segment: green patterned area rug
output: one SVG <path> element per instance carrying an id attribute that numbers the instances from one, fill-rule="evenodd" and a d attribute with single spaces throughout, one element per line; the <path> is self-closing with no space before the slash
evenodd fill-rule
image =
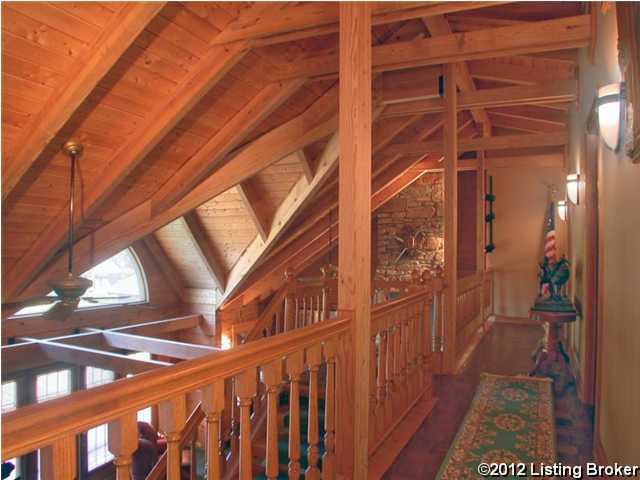
<path id="1" fill-rule="evenodd" d="M 550 379 L 519 376 L 498 376 L 484 373 L 472 404 L 440 469 L 437 478 L 441 480 L 455 480 L 489 478 L 489 475 L 481 476 L 478 471 L 480 464 L 504 463 L 511 464 L 524 463 L 528 465 L 532 462 L 538 466 L 541 462 L 547 465 L 555 463 L 556 456 L 552 383 Z M 519 478 L 515 475 L 506 475 L 502 478 Z"/>

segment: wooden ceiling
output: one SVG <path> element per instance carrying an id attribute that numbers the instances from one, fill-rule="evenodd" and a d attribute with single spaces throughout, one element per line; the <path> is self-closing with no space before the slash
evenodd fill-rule
<path id="1" fill-rule="evenodd" d="M 68 162 L 59 147 L 72 138 L 86 146 L 79 163 L 77 270 L 82 271 L 142 238 L 153 236 L 188 288 L 218 288 L 226 301 L 245 293 L 245 301 L 271 292 L 287 264 L 301 269 L 318 259 L 338 235 L 328 227 L 335 221 L 337 149 L 337 7 L 335 3 L 188 2 L 182 3 L 2 2 L 2 153 L 3 157 L 2 256 L 3 302 L 45 292 L 47 279 L 64 268 L 63 246 L 67 228 Z M 489 157 L 505 156 L 517 164 L 525 152 L 531 165 L 562 164 L 569 104 L 576 98 L 577 48 L 587 46 L 592 36 L 591 20 L 579 2 L 500 3 L 492 2 L 388 2 L 374 7 L 374 82 L 376 122 L 374 126 L 374 209 L 436 164 L 441 133 L 438 79 L 443 61 L 457 61 L 461 105 L 460 130 L 471 149 L 486 149 Z"/>

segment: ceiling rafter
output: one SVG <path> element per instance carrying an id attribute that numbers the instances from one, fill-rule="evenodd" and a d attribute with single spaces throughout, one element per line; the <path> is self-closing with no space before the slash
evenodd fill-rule
<path id="1" fill-rule="evenodd" d="M 250 178 L 240 183 L 235 187 L 240 196 L 244 206 L 256 228 L 258 234 L 263 241 L 267 240 L 271 228 L 270 217 L 269 213 L 266 209 L 266 205 L 261 199 L 256 191 L 255 182 Z"/>
<path id="2" fill-rule="evenodd" d="M 427 17 L 423 17 L 422 21 L 428 29 L 431 36 L 444 36 L 454 34 L 446 18 L 442 15 Z M 457 72 L 455 76 L 458 89 L 462 92 L 471 92 L 476 91 L 476 87 L 466 62 L 460 62 L 455 65 Z M 484 109 L 477 107 L 470 110 L 476 124 L 484 125 L 482 129 L 490 135 L 491 129 L 491 120 Z"/>
<path id="3" fill-rule="evenodd" d="M 214 248 L 210 241 L 202 223 L 198 217 L 196 210 L 192 210 L 184 215 L 183 217 L 187 233 L 189 236 L 197 253 L 212 279 L 220 291 L 224 292 L 226 281 L 226 276 L 224 270 L 217 260 L 218 256 L 214 250 Z"/>
<path id="4" fill-rule="evenodd" d="M 270 10 L 259 9 L 257 12 L 251 9 L 229 24 L 225 30 L 214 39 L 214 44 L 221 44 L 244 40 L 251 40 L 255 46 L 268 45 L 338 32 L 338 4 L 325 4 L 323 9 L 312 3 L 303 3 L 293 6 L 287 5 L 283 8 L 277 4 Z M 375 5 L 372 17 L 372 25 L 379 25 L 404 21 L 421 17 L 493 6 L 506 2 L 463 1 L 463 2 L 391 2 L 380 2 Z"/>
<path id="5" fill-rule="evenodd" d="M 163 7 L 166 2 L 152 2 L 140 3 L 133 2 L 124 5 L 113 17 L 92 45 L 79 57 L 74 66 L 58 84 L 41 110 L 26 127 L 17 144 L 19 148 L 12 157 L 5 158 L 2 179 L 2 200 L 6 199 L 34 163 L 45 148 L 81 104 L 94 89 L 98 83 L 134 41 L 138 35 Z"/>
<path id="6" fill-rule="evenodd" d="M 528 23 L 524 25 L 509 26 L 458 34 L 447 35 L 385 45 L 375 46 L 372 51 L 373 69 L 376 72 L 463 61 L 477 59 L 516 55 L 564 49 L 574 49 L 586 46 L 591 36 L 591 28 L 589 14 L 571 17 Z M 338 72 L 338 55 L 331 53 L 316 56 L 284 65 L 276 75 L 283 79 L 331 76 Z"/>

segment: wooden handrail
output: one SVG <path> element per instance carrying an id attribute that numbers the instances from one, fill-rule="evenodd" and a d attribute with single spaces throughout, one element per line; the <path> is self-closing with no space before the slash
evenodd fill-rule
<path id="1" fill-rule="evenodd" d="M 199 426 L 205 418 L 205 414 L 201 407 L 201 403 L 199 402 L 189 417 L 182 431 L 179 444 L 181 449 L 185 448 L 194 436 Z M 147 476 L 145 480 L 160 480 L 164 476 L 166 472 L 167 453 L 166 450 L 160 457 L 151 471 Z M 193 464 L 191 468 L 195 467 Z"/>
<path id="2" fill-rule="evenodd" d="M 86 431 L 96 426 L 118 419 L 127 414 L 207 386 L 217 380 L 229 378 L 242 372 L 281 358 L 322 342 L 347 334 L 350 328 L 350 317 L 342 311 L 340 320 L 322 322 L 306 328 L 245 344 L 231 350 L 209 354 L 202 357 L 157 370 L 143 373 L 136 376 L 76 393 L 71 403 L 66 397 L 39 404 L 31 405 L 3 415 L 2 444 L 2 458 L 6 459 L 26 454 L 34 450 L 52 445 L 56 440 Z"/>
<path id="3" fill-rule="evenodd" d="M 403 308 L 407 305 L 421 299 L 426 295 L 430 295 L 443 289 L 443 285 L 441 279 L 434 279 L 420 288 L 419 290 L 399 299 L 379 304 L 372 307 L 372 319 L 389 313 L 394 310 Z"/>

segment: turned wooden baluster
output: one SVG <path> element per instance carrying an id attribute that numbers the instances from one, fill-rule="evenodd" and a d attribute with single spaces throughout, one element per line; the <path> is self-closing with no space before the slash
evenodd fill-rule
<path id="1" fill-rule="evenodd" d="M 189 476 L 190 480 L 197 480 L 197 453 L 196 440 L 197 430 L 192 439 L 191 438 L 189 449 L 190 461 Z"/>
<path id="2" fill-rule="evenodd" d="M 76 439 L 75 435 L 69 435 L 57 439 L 51 446 L 44 448 L 40 450 L 40 478 L 47 480 L 67 480 L 76 478 Z"/>
<path id="3" fill-rule="evenodd" d="M 418 388 L 419 392 L 423 392 L 424 382 L 424 339 L 425 319 L 424 314 L 425 310 L 424 308 L 425 302 L 420 302 L 417 306 L 416 343 L 417 348 L 416 355 L 417 373 L 418 381 Z"/>
<path id="4" fill-rule="evenodd" d="M 266 386 L 267 404 L 267 421 L 266 444 L 267 448 L 266 457 L 266 466 L 265 473 L 267 478 L 271 480 L 277 479 L 279 471 L 278 444 L 278 395 L 282 381 L 283 374 L 282 369 L 282 361 L 279 359 L 266 365 L 261 368 L 262 380 Z"/>
<path id="5" fill-rule="evenodd" d="M 399 388 L 399 353 L 398 355 L 399 336 L 400 330 L 394 318 L 391 318 L 389 328 L 389 353 L 387 382 L 388 407 L 386 410 L 387 425 L 391 424 L 393 416 L 393 412 L 398 404 Z"/>
<path id="6" fill-rule="evenodd" d="M 376 437 L 376 421 L 375 417 L 376 403 L 376 369 L 377 365 L 376 344 L 376 336 L 375 329 L 371 328 L 374 333 L 371 337 L 370 341 L 369 384 L 369 442 L 368 442 L 370 449 L 374 445 Z"/>
<path id="7" fill-rule="evenodd" d="M 396 342 L 397 348 L 397 365 L 398 369 L 396 373 L 397 380 L 397 396 L 398 411 L 403 411 L 406 404 L 407 392 L 407 388 L 405 371 L 406 363 L 406 330 L 404 322 L 405 311 L 398 312 L 398 321 L 396 325 L 398 329 Z"/>
<path id="8" fill-rule="evenodd" d="M 428 387 L 429 383 L 427 377 L 431 375 L 432 366 L 430 360 L 432 356 L 432 338 L 431 315 L 433 300 L 433 296 L 429 296 L 427 300 L 424 303 L 422 323 L 422 362 L 423 386 Z"/>
<path id="9" fill-rule="evenodd" d="M 322 458 L 322 476 L 323 480 L 331 480 L 335 478 L 335 413 L 336 399 L 335 384 L 336 374 L 335 370 L 336 366 L 336 345 L 334 341 L 330 341 L 325 344 L 324 348 L 326 361 L 326 381 L 325 404 L 325 429 L 324 442 L 325 452 Z"/>
<path id="10" fill-rule="evenodd" d="M 379 335 L 380 341 L 379 345 L 378 362 L 376 385 L 376 407 L 375 411 L 376 425 L 378 435 L 383 434 L 387 425 L 385 423 L 386 388 L 387 360 L 387 330 L 381 330 Z"/>
<path id="11" fill-rule="evenodd" d="M 116 476 L 117 480 L 127 480 L 131 479 L 131 473 L 132 457 L 138 446 L 138 434 L 137 417 L 136 412 L 130 412 L 125 414 L 119 419 L 108 424 L 108 449 L 115 457 L 113 462 L 116 470 Z"/>
<path id="12" fill-rule="evenodd" d="M 300 445 L 301 441 L 300 432 L 300 396 L 299 387 L 300 377 L 303 371 L 304 365 L 304 356 L 302 351 L 290 355 L 287 359 L 286 366 L 287 373 L 290 381 L 289 430 L 289 439 L 288 452 L 289 456 L 288 473 L 290 479 L 298 480 L 301 472 L 300 461 Z"/>
<path id="13" fill-rule="evenodd" d="M 409 400 L 412 401 L 417 397 L 417 381 L 416 342 L 417 338 L 416 331 L 416 309 L 417 305 L 415 304 L 409 307 L 410 315 L 407 324 L 407 335 L 408 343 L 407 341 L 408 353 L 408 372 Z"/>
<path id="14" fill-rule="evenodd" d="M 186 399 L 184 395 L 180 395 L 164 401 L 159 404 L 160 416 L 160 425 L 164 432 L 167 443 L 167 480 L 180 480 L 181 476 L 181 456 L 180 441 L 181 433 L 186 421 Z"/>
<path id="15" fill-rule="evenodd" d="M 318 462 L 320 458 L 319 439 L 319 425 L 318 404 L 319 394 L 318 375 L 322 357 L 321 345 L 317 345 L 309 348 L 306 353 L 309 373 L 309 395 L 308 418 L 308 448 L 307 452 L 308 462 L 308 466 L 305 472 L 305 480 L 316 480 L 320 479 L 320 471 L 318 467 Z"/>
<path id="16" fill-rule="evenodd" d="M 207 480 L 220 480 L 222 473 L 221 444 L 221 419 L 225 404 L 225 385 L 224 380 L 219 380 L 212 384 L 202 388 L 202 396 L 201 407 L 205 413 L 206 417 L 206 470 Z"/>
<path id="17" fill-rule="evenodd" d="M 257 392 L 256 385 L 256 368 L 250 368 L 235 377 L 236 391 L 238 405 L 240 409 L 240 441 L 239 478 L 242 480 L 252 480 L 252 462 L 251 427 L 251 409 L 252 401 Z"/>

